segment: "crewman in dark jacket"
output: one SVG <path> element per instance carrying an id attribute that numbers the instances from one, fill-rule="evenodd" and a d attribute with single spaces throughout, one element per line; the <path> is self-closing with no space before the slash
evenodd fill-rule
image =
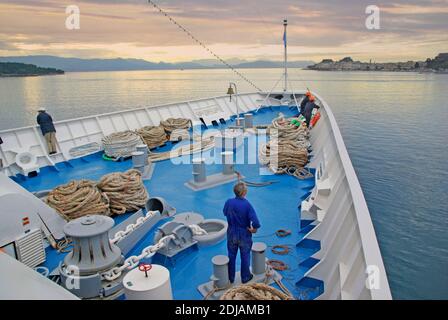
<path id="1" fill-rule="evenodd" d="M 308 128 L 309 128 L 313 110 L 315 108 L 319 109 L 320 107 L 315 104 L 315 97 L 311 95 L 309 98 L 309 102 L 305 106 L 303 114 L 306 120 L 306 124 Z"/>
<path id="2" fill-rule="evenodd" d="M 37 122 L 39 125 L 42 133 L 45 138 L 47 145 L 49 154 L 55 154 L 57 150 L 56 149 L 56 134 L 55 136 L 56 131 L 53 122 L 52 117 L 46 112 L 45 108 L 40 108 L 38 111 Z"/>
<path id="3" fill-rule="evenodd" d="M 309 91 L 308 90 L 305 94 L 305 96 L 301 102 L 300 105 L 300 110 L 298 114 L 294 117 L 298 117 L 302 114 L 304 114 L 305 107 L 306 105 L 309 101 L 309 97 L 311 96 L 311 92 Z"/>
<path id="4" fill-rule="evenodd" d="M 261 227 L 255 211 L 253 207 L 245 197 L 247 193 L 247 188 L 245 183 L 239 182 L 234 187 L 235 198 L 227 200 L 224 207 L 223 212 L 227 219 L 228 224 L 227 235 L 227 244 L 229 260 L 228 270 L 230 283 L 233 283 L 235 279 L 235 267 L 238 250 L 240 250 L 241 264 L 241 281 L 245 283 L 251 280 L 253 276 L 250 271 L 250 257 L 252 245 L 252 234 L 257 232 L 257 229 Z"/>

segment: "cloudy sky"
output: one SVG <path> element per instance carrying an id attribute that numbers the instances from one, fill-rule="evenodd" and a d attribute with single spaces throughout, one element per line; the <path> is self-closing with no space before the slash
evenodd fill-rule
<path id="1" fill-rule="evenodd" d="M 434 56 L 440 52 L 448 52 L 448 0 L 407 1 L 397 0 L 386 1 L 368 0 L 305 0 L 154 0 L 169 14 L 217 53 L 227 59 L 236 58 L 251 60 L 258 59 L 282 60 L 282 20 L 286 17 L 289 21 L 288 43 L 290 60 L 310 60 L 319 61 L 323 58 L 339 58 L 347 56 L 362 60 L 387 61 L 420 60 Z M 211 58 L 211 56 L 144 0 L 0 0 L 0 56 L 47 54 L 71 57 L 92 58 L 138 58 L 154 61 L 172 62 Z M 68 5 L 77 5 L 80 10 L 80 30 L 68 30 L 65 26 L 66 15 L 65 10 Z M 368 30 L 365 25 L 367 15 L 365 11 L 368 4 L 380 7 L 380 30 Z"/>

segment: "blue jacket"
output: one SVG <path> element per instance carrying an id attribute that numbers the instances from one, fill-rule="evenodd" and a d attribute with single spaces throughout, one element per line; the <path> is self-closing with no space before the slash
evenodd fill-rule
<path id="1" fill-rule="evenodd" d="M 37 117 L 37 122 L 40 126 L 43 136 L 44 135 L 49 132 L 56 132 L 55 127 L 54 127 L 52 118 L 48 113 L 44 112 L 39 112 L 38 116 Z"/>
<path id="2" fill-rule="evenodd" d="M 233 239 L 238 240 L 250 239 L 252 234 L 247 229 L 252 226 L 252 227 L 257 229 L 261 226 L 257 217 L 256 213 L 254 209 L 247 199 L 237 197 L 227 200 L 224 206 L 223 212 L 227 219 L 228 225 L 227 235 L 229 240 Z"/>

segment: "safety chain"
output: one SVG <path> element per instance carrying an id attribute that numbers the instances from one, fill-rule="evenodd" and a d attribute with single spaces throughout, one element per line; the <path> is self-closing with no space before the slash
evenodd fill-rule
<path id="1" fill-rule="evenodd" d="M 189 31 L 181 25 L 162 9 L 153 1 L 152 0 L 148 0 L 149 5 L 150 4 L 162 14 L 167 17 L 170 21 L 184 32 L 194 41 L 215 57 L 215 58 L 226 66 L 237 75 L 253 87 L 259 92 L 263 91 L 250 80 L 238 71 L 231 65 L 219 56 L 206 46 L 203 42 L 199 40 Z"/>
<path id="2" fill-rule="evenodd" d="M 155 214 L 160 211 L 148 211 L 144 217 L 139 217 L 134 224 L 130 224 L 123 230 L 116 232 L 114 236 L 110 241 L 113 244 L 115 244 L 124 238 L 129 234 L 131 233 L 146 221 L 151 218 L 155 216 Z"/>
<path id="3" fill-rule="evenodd" d="M 131 256 L 125 260 L 122 266 L 113 268 L 109 271 L 102 274 L 101 276 L 104 280 L 109 281 L 115 280 L 121 276 L 122 272 L 126 269 L 130 270 L 136 268 L 139 264 L 142 259 L 149 258 L 153 256 L 156 252 L 165 247 L 169 240 L 175 240 L 175 235 L 169 235 L 162 238 L 155 244 L 147 247 L 143 249 L 140 255 L 136 256 Z"/>

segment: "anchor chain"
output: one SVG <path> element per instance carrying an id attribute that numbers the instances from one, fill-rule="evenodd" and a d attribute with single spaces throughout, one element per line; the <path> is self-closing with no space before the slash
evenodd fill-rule
<path id="1" fill-rule="evenodd" d="M 114 236 L 110 241 L 113 244 L 115 244 L 123 239 L 144 223 L 146 221 L 151 218 L 155 216 L 155 214 L 160 211 L 148 211 L 144 217 L 139 217 L 134 224 L 130 224 L 123 230 L 116 232 Z"/>
<path id="2" fill-rule="evenodd" d="M 124 262 L 122 266 L 113 268 L 107 272 L 101 274 L 102 279 L 107 281 L 111 281 L 115 280 L 120 277 L 123 271 L 127 269 L 129 270 L 133 269 L 138 266 L 141 260 L 143 259 L 152 257 L 155 253 L 167 245 L 167 241 L 176 239 L 174 235 L 169 235 L 162 238 L 155 244 L 147 247 L 143 249 L 140 255 L 136 256 L 131 256 L 127 258 Z"/>

